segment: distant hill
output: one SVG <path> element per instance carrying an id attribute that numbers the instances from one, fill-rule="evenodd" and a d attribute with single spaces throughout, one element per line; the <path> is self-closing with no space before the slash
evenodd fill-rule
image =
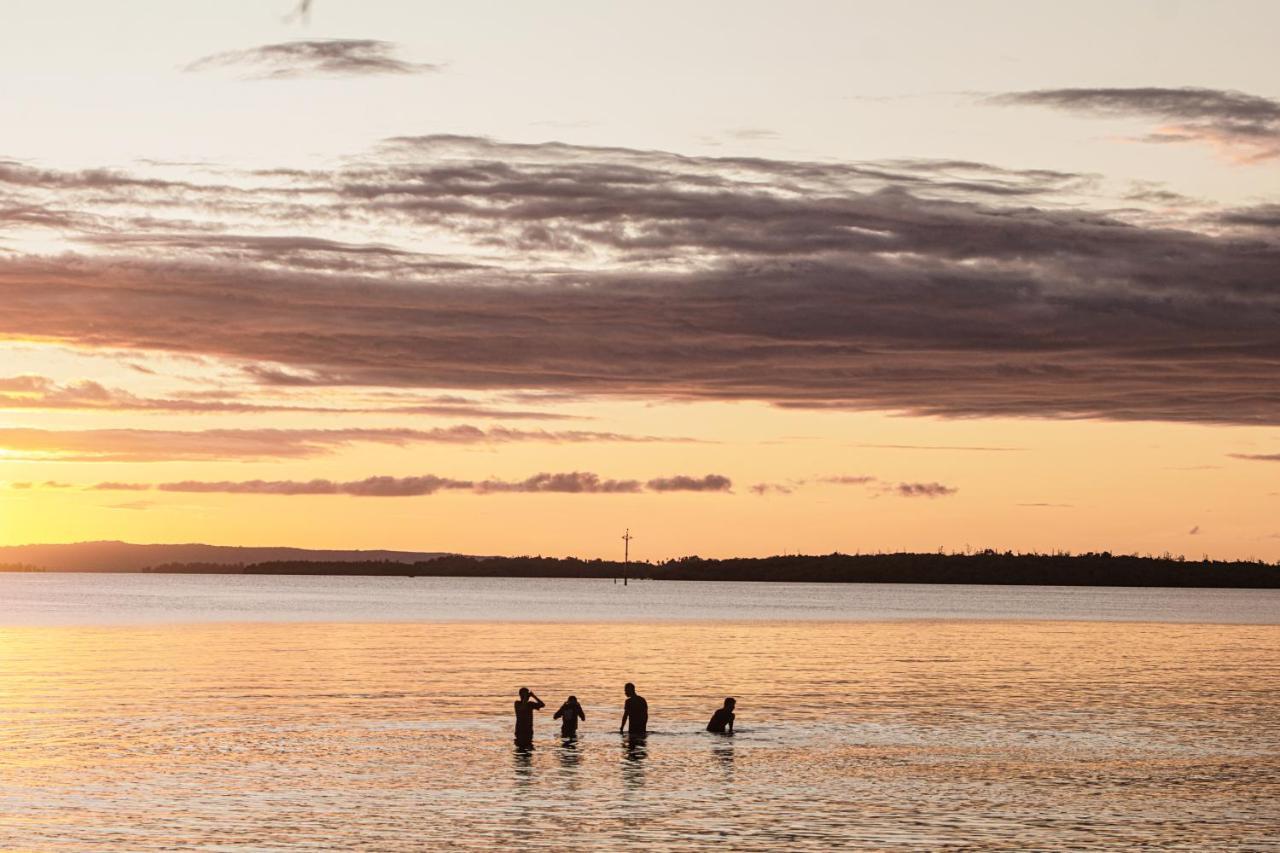
<path id="1" fill-rule="evenodd" d="M 135 544 L 117 541 L 98 541 L 67 544 L 41 544 L 0 547 L 0 566 L 9 567 L 21 566 L 56 571 L 111 572 L 131 572 L 162 565 L 181 564 L 199 564 L 210 567 L 242 565 L 275 561 L 333 563 L 366 562 L 416 563 L 446 556 L 446 552 L 419 552 L 380 550 L 336 550 L 283 547 L 242 547 L 199 544 Z"/>

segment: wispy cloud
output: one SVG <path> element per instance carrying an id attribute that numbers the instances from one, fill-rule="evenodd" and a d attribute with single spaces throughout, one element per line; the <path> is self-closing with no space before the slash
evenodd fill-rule
<path id="1" fill-rule="evenodd" d="M 161 412 L 191 414 L 239 413 L 386 414 L 410 414 L 512 420 L 573 420 L 578 418 L 567 413 L 491 406 L 456 394 L 419 397 L 405 395 L 388 395 L 368 405 L 360 406 L 310 405 L 305 402 L 255 402 L 234 391 L 167 397 L 146 397 L 86 380 L 61 384 L 45 377 L 26 375 L 0 378 L 0 409 L 119 411 Z M 276 381 L 263 383 L 277 388 L 286 387 L 309 388 L 324 382 L 299 376 L 296 382 Z M 257 378 L 268 372 L 258 368 L 245 373 Z M 129 368 L 146 373 L 146 368 L 130 363 Z"/>
<path id="2" fill-rule="evenodd" d="M 870 487 L 875 494 L 882 495 L 886 494 L 906 498 L 925 497 L 932 498 L 954 495 L 959 489 L 934 482 L 896 482 L 888 481 L 876 476 L 866 475 L 828 475 L 814 478 L 816 483 L 843 486 L 861 486 Z M 804 483 L 804 480 L 795 482 Z"/>
<path id="3" fill-rule="evenodd" d="M 284 17 L 286 22 L 298 21 L 305 23 L 309 21 L 310 11 L 313 4 L 313 0 L 299 0 L 292 11 Z"/>
<path id="4" fill-rule="evenodd" d="M 201 481 L 193 480 L 148 484 L 103 482 L 91 488 L 98 491 L 126 490 L 139 491 L 152 489 L 168 492 L 278 495 L 285 496 L 316 495 L 345 495 L 357 497 L 404 497 L 432 495 L 442 491 L 459 491 L 482 495 L 513 493 L 529 494 L 544 493 L 575 494 L 636 494 L 647 490 L 659 493 L 691 489 L 653 488 L 652 483 L 695 483 L 729 481 L 717 475 L 694 477 L 683 475 L 652 480 L 648 486 L 637 480 L 608 479 L 591 472 L 574 471 L 559 473 L 540 473 L 520 480 L 486 479 L 481 480 L 461 479 L 428 475 L 407 477 L 377 476 L 354 481 L 335 481 L 326 479 L 298 480 Z M 694 487 L 693 491 L 725 491 Z"/>
<path id="5" fill-rule="evenodd" d="M 994 104 L 1049 107 L 1097 116 L 1146 118 L 1164 121 L 1140 140 L 1155 143 L 1203 143 L 1223 149 L 1242 162 L 1256 163 L 1280 157 L 1280 101 L 1237 91 L 1187 87 L 1183 88 L 1072 88 L 1036 90 L 1003 94 L 987 99 Z"/>
<path id="6" fill-rule="evenodd" d="M 1237 459 L 1251 461 L 1274 462 L 1280 462 L 1280 453 L 1257 454 L 1239 453 L 1232 453 L 1227 456 Z"/>
<path id="7" fill-rule="evenodd" d="M 912 498 L 917 497 L 934 498 L 954 495 L 959 489 L 935 482 L 920 483 L 902 482 L 892 486 L 893 490 L 898 496 Z"/>
<path id="8" fill-rule="evenodd" d="M 195 72 L 224 68 L 244 69 L 257 79 L 279 79 L 316 76 L 404 75 L 439 71 L 442 65 L 410 62 L 396 57 L 397 45 L 385 41 L 366 39 L 319 39 L 289 41 L 210 55 L 190 63 L 185 70 Z"/>
<path id="9" fill-rule="evenodd" d="M 525 430 L 504 427 L 480 428 L 469 424 L 420 430 L 403 428 L 291 429 L 218 429 L 185 431 L 133 429 L 55 430 L 27 428 L 0 429 L 0 448 L 48 461 L 144 462 L 174 460 L 198 460 L 304 458 L 319 456 L 358 443 L 406 446 L 422 443 L 465 445 L 525 442 L 570 443 L 603 442 L 656 442 L 666 440 L 650 436 L 629 436 L 610 432 Z"/>

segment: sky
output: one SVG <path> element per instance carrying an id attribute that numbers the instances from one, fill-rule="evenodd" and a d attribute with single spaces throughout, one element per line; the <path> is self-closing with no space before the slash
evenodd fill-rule
<path id="1" fill-rule="evenodd" d="M 989 548 L 1280 559 L 1280 76 L 1273 56 L 1280 6 L 1270 2 L 895 3 L 474 3 L 233 0 L 217 3 L 7 1 L 0 43 L 0 544 L 111 540 L 619 557 L 629 528 L 633 558 Z"/>

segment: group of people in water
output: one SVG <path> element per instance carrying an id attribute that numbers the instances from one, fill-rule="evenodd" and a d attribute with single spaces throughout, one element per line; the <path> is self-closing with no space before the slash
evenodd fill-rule
<path id="1" fill-rule="evenodd" d="M 644 697 L 638 694 L 633 683 L 628 682 L 624 687 L 625 699 L 619 733 L 627 732 L 632 739 L 642 738 L 647 732 L 648 722 L 648 704 Z M 533 713 L 547 706 L 539 697 L 526 687 L 520 687 L 519 698 L 514 702 L 515 718 L 515 742 L 521 746 L 529 746 L 533 740 Z M 576 696 L 570 695 L 554 714 L 553 718 L 561 721 L 561 737 L 567 739 L 576 738 L 579 721 L 586 721 L 586 714 Z M 736 700 L 731 697 L 724 699 L 724 705 L 715 711 L 706 727 L 706 731 L 723 734 L 733 734 Z"/>

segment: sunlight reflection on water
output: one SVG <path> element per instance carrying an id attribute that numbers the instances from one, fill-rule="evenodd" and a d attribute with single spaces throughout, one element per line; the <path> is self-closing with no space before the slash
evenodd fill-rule
<path id="1" fill-rule="evenodd" d="M 250 623 L 0 628 L 0 847 L 52 850 L 267 849 L 413 849 L 496 846 L 702 848 L 716 842 L 740 849 L 1102 846 L 1265 849 L 1276 846 L 1280 796 L 1280 628 L 1274 626 L 1028 621 L 745 621 L 676 622 Z M 535 748 L 525 755 L 512 748 L 511 700 L 526 683 L 552 706 L 538 715 Z M 617 735 L 622 683 L 633 679 L 650 702 L 652 733 L 641 747 Z M 581 698 L 588 717 L 575 744 L 562 744 L 549 713 L 570 692 Z M 699 731 L 726 694 L 738 697 L 738 732 L 732 739 Z"/>

